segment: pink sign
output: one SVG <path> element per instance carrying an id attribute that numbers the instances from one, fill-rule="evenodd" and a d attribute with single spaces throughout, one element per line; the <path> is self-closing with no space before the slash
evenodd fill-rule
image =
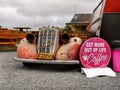
<path id="1" fill-rule="evenodd" d="M 100 38 L 96 37 L 92 38 L 91 38 L 87 40 L 82 44 L 79 55 L 80 56 L 80 60 L 82 64 L 85 68 L 92 68 L 105 67 L 109 64 L 111 56 L 111 50 L 107 42 L 104 40 Z"/>

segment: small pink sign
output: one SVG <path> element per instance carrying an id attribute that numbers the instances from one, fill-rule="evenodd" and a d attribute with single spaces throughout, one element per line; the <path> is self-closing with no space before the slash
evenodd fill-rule
<path id="1" fill-rule="evenodd" d="M 96 37 L 92 38 L 91 38 L 87 40 L 82 44 L 79 55 L 80 56 L 80 60 L 82 64 L 85 68 L 94 68 L 105 67 L 109 64 L 111 56 L 111 51 L 110 47 L 106 41 L 100 38 Z"/>

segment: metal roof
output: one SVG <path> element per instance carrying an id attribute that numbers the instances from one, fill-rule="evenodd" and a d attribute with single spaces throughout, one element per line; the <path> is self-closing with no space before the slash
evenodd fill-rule
<path id="1" fill-rule="evenodd" d="M 92 18 L 92 14 L 75 14 L 72 19 L 69 23 L 65 23 L 68 25 L 73 24 L 80 24 L 85 25 L 90 23 Z"/>

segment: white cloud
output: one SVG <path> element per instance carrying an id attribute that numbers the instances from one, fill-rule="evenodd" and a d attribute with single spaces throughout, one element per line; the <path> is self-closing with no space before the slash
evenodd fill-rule
<path id="1" fill-rule="evenodd" d="M 70 21 L 73 16 L 75 12 L 75 8 L 74 5 L 77 5 L 77 9 L 76 7 L 77 13 L 88 13 L 93 11 L 93 10 L 96 6 L 100 0 L 0 0 L 0 11 L 1 15 L 0 16 L 0 24 L 1 26 L 11 28 L 15 26 L 28 26 L 32 28 L 38 28 L 44 25 L 44 26 L 51 25 L 60 26 L 64 26 L 65 24 L 66 23 Z"/>

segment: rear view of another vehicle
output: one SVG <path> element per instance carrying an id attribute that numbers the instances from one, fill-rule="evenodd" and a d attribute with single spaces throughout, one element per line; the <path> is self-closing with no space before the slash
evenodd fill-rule
<path id="1" fill-rule="evenodd" d="M 97 36 L 98 38 L 100 35 L 101 24 L 102 20 L 103 12 L 106 0 L 101 0 L 101 1 L 98 5 L 94 10 L 93 12 L 92 21 L 90 25 L 90 31 L 91 33 L 90 32 L 91 37 Z"/>
<path id="2" fill-rule="evenodd" d="M 120 0 L 101 0 L 101 1 L 98 5 L 94 10 L 93 12 L 93 16 L 90 28 L 91 36 L 94 37 L 92 36 L 97 36 L 102 38 L 106 40 L 109 44 L 111 47 L 112 48 L 116 47 L 120 47 L 120 36 L 119 38 L 120 32 L 120 22 L 119 24 L 120 16 Z"/>
<path id="3" fill-rule="evenodd" d="M 93 21 L 92 21 L 90 30 L 91 32 L 91 36 L 99 36 L 99 37 L 104 39 L 109 44 L 112 51 L 112 63 L 114 71 L 120 72 L 120 21 L 119 23 L 120 17 L 120 0 L 102 0 L 95 10 L 94 9 L 93 16 Z"/>
<path id="4" fill-rule="evenodd" d="M 108 42 L 112 49 L 113 48 L 120 47 L 120 41 L 119 43 L 120 39 L 120 35 L 119 37 L 120 33 L 120 21 L 119 23 L 120 17 L 120 7 L 119 3 L 120 5 L 120 0 L 106 0 L 106 5 L 105 3 L 104 11 L 102 19 L 101 28 L 100 37 L 104 39 Z"/>

